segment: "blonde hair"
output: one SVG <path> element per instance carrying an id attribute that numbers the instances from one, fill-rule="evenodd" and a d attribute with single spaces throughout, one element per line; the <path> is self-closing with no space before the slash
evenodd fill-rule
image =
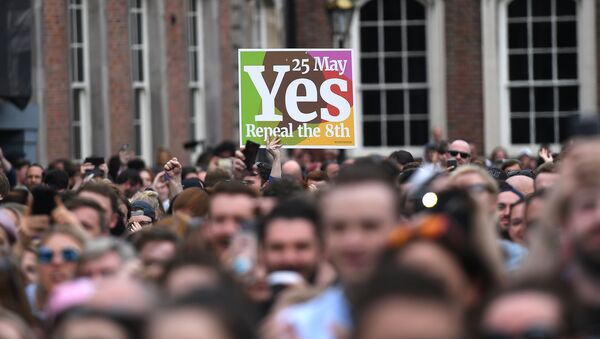
<path id="1" fill-rule="evenodd" d="M 463 175 L 472 174 L 476 174 L 480 176 L 486 183 L 490 189 L 492 194 L 497 195 L 499 191 L 498 185 L 495 179 L 483 168 L 479 166 L 473 165 L 465 165 L 459 167 L 454 171 L 450 174 L 450 180 L 453 181 L 458 177 Z"/>
<path id="2" fill-rule="evenodd" d="M 158 220 L 164 212 L 162 205 L 160 202 L 159 194 L 154 191 L 145 190 L 147 191 L 141 191 L 136 193 L 130 200 L 131 203 L 138 201 L 143 201 L 149 204 L 155 211 Z"/>

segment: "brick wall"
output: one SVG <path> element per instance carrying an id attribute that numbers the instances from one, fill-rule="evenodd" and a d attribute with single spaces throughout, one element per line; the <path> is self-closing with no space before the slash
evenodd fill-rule
<path id="1" fill-rule="evenodd" d="M 130 82 L 130 65 L 129 42 L 128 17 L 128 2 L 121 0 L 106 0 L 107 33 L 108 80 L 110 122 L 111 154 L 115 154 L 122 144 L 129 143 L 133 148 L 132 117 L 132 112 L 133 108 L 131 99 L 132 93 Z"/>
<path id="2" fill-rule="evenodd" d="M 232 139 L 233 135 L 233 114 L 238 114 L 238 112 L 234 112 L 234 105 L 238 94 L 234 86 L 234 58 L 238 57 L 232 53 L 231 18 L 231 5 L 230 0 L 221 0 L 219 3 L 219 24 L 220 40 L 221 70 L 222 89 L 221 94 L 221 136 L 220 140 Z M 207 78 L 208 84 L 210 83 Z"/>
<path id="3" fill-rule="evenodd" d="M 481 41 L 481 15 L 480 0 L 447 0 L 445 5 L 446 11 L 445 15 L 447 66 L 447 117 L 448 139 L 463 138 L 478 145 L 478 149 L 483 150 L 483 93 Z"/>
<path id="4" fill-rule="evenodd" d="M 326 6 L 327 0 L 296 0 L 296 21 L 297 25 L 296 36 L 297 48 L 331 48 L 332 44 L 332 39 L 329 20 L 327 15 Z"/>
<path id="5" fill-rule="evenodd" d="M 173 152 L 173 155 L 185 161 L 188 159 L 184 150 L 182 144 L 190 138 L 189 133 L 188 114 L 189 110 L 188 77 L 188 69 L 186 31 L 186 10 L 184 0 L 166 0 L 165 7 L 165 29 L 167 54 L 168 114 L 170 145 L 169 149 Z"/>
<path id="6" fill-rule="evenodd" d="M 67 8 L 65 0 L 44 0 L 42 4 L 42 16 L 43 62 L 44 66 L 46 94 L 45 109 L 41 114 L 46 114 L 47 122 L 47 157 L 48 161 L 63 157 L 70 157 L 70 120 L 69 93 L 69 84 L 68 55 L 68 33 L 66 25 L 67 19 Z"/>

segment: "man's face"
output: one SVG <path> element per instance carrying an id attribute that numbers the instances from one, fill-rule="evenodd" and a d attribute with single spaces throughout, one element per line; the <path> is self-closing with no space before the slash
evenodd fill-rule
<path id="1" fill-rule="evenodd" d="M 325 197 L 321 206 L 324 224 L 326 249 L 343 282 L 352 284 L 363 281 L 370 273 L 384 247 L 390 233 L 397 221 L 393 194 L 388 187 L 381 183 L 361 183 L 336 188 Z"/>
<path id="2" fill-rule="evenodd" d="M 498 198 L 498 210 L 500 221 L 499 219 L 500 228 L 505 231 L 509 229 L 508 228 L 510 223 L 510 208 L 512 204 L 519 200 L 519 197 L 514 193 L 510 191 L 507 191 L 499 193 Z"/>
<path id="3" fill-rule="evenodd" d="M 471 150 L 469 144 L 462 140 L 456 140 L 449 145 L 448 152 L 451 158 L 456 158 L 458 166 L 464 165 L 470 163 L 471 159 Z"/>
<path id="4" fill-rule="evenodd" d="M 30 167 L 26 165 L 16 170 L 16 179 L 17 183 L 21 184 L 25 184 L 26 182 L 27 176 L 27 172 L 29 168 Z"/>
<path id="5" fill-rule="evenodd" d="M 248 175 L 243 178 L 243 179 L 246 183 L 247 186 L 251 188 L 256 192 L 260 192 L 261 188 L 261 179 L 260 175 Z"/>
<path id="6" fill-rule="evenodd" d="M 142 189 L 143 190 L 144 190 L 152 185 L 152 179 L 150 173 L 145 170 L 144 170 L 139 173 L 139 174 L 143 184 Z"/>
<path id="7" fill-rule="evenodd" d="M 534 330 L 538 331 L 543 330 L 557 335 L 551 337 L 559 339 L 564 337 L 559 335 L 562 325 L 560 316 L 561 312 L 559 302 L 553 297 L 540 292 L 532 291 L 523 291 L 514 293 L 503 297 L 491 303 L 484 313 L 482 325 L 484 333 L 494 337 L 511 338 L 525 338 L 528 331 Z"/>
<path id="8" fill-rule="evenodd" d="M 339 164 L 335 163 L 331 163 L 333 164 L 329 164 L 326 168 L 326 173 L 328 177 L 330 180 L 336 178 L 339 173 L 340 169 L 340 168 Z"/>
<path id="9" fill-rule="evenodd" d="M 113 277 L 117 275 L 120 271 L 123 266 L 123 262 L 120 256 L 114 251 L 109 251 L 98 258 L 94 259 L 87 260 L 83 262 L 80 268 L 80 274 L 81 276 L 90 278 L 94 280 L 98 280 Z"/>
<path id="10" fill-rule="evenodd" d="M 360 329 L 357 334 L 356 338 L 361 339 L 435 339 L 439 338 L 456 339 L 461 338 L 460 317 L 457 312 L 440 303 L 428 301 L 418 301 L 403 297 L 392 297 L 377 302 L 370 307 L 361 320 Z"/>
<path id="11" fill-rule="evenodd" d="M 153 281 L 158 281 L 164 273 L 165 266 L 173 259 L 176 253 L 176 246 L 173 242 L 164 240 L 158 240 L 156 241 L 151 241 L 145 244 L 139 253 L 139 257 L 142 262 L 143 266 L 144 277 Z"/>
<path id="12" fill-rule="evenodd" d="M 94 192 L 86 191 L 82 191 L 77 195 L 82 198 L 90 199 L 97 202 L 101 206 L 104 211 L 106 220 L 109 224 L 109 228 L 115 227 L 117 222 L 117 214 L 113 211 L 110 198 L 100 194 Z"/>
<path id="13" fill-rule="evenodd" d="M 536 191 L 539 190 L 544 189 L 548 189 L 555 185 L 555 183 L 557 183 L 559 179 L 559 174 L 557 173 L 541 173 L 536 176 L 535 181 L 535 187 Z"/>
<path id="14" fill-rule="evenodd" d="M 26 186 L 31 189 L 33 187 L 42 183 L 42 179 L 43 171 L 40 167 L 36 166 L 31 166 L 27 169 L 26 180 Z"/>
<path id="15" fill-rule="evenodd" d="M 100 217 L 95 209 L 88 207 L 83 206 L 71 211 L 79 221 L 85 230 L 91 237 L 95 238 L 103 234 L 103 228 L 100 224 Z"/>
<path id="16" fill-rule="evenodd" d="M 568 211 L 565 222 L 567 236 L 572 246 L 576 249 L 577 253 L 585 258 L 588 263 L 597 263 L 600 268 L 600 188 L 579 189 L 570 201 Z"/>
<path id="17" fill-rule="evenodd" d="M 526 230 L 525 221 L 525 203 L 523 202 L 512 207 L 510 213 L 510 225 L 508 229 L 508 233 L 510 238 L 513 242 L 519 243 L 524 245 L 526 243 L 525 238 L 525 228 Z"/>
<path id="18" fill-rule="evenodd" d="M 161 202 L 167 200 L 169 197 L 169 189 L 166 183 L 159 181 L 157 183 L 155 187 L 159 196 L 159 200 L 160 198 Z"/>
<path id="19" fill-rule="evenodd" d="M 234 235 L 238 233 L 243 222 L 253 219 L 255 207 L 255 202 L 253 198 L 244 194 L 218 194 L 210 198 L 209 219 L 206 230 L 208 239 L 212 244 L 220 255 L 228 249 Z"/>
<path id="20" fill-rule="evenodd" d="M 315 273 L 319 263 L 320 253 L 319 244 L 314 224 L 310 220 L 300 218 L 290 219 L 279 218 L 273 220 L 266 225 L 266 230 L 263 248 L 265 263 L 269 272 L 278 271 L 294 271 L 302 274 L 306 281 L 311 281 Z"/>

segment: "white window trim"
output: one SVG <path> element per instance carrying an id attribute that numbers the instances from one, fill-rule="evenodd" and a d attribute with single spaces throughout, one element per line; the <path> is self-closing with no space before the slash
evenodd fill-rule
<path id="1" fill-rule="evenodd" d="M 150 107 L 150 95 L 149 72 L 148 39 L 148 11 L 147 0 L 141 0 L 142 7 L 140 12 L 143 19 L 142 30 L 143 38 L 141 47 L 143 58 L 143 81 L 135 81 L 132 72 L 132 94 L 137 89 L 141 90 L 140 101 L 138 104 L 140 108 L 140 115 L 139 119 L 140 127 L 141 154 L 137 154 L 147 163 L 152 163 L 152 125 Z M 132 1 L 134 0 L 129 0 L 129 9 L 128 13 L 130 33 L 131 38 L 131 30 L 134 29 L 131 24 L 131 16 L 133 12 L 137 12 L 138 10 L 133 10 Z M 132 56 L 133 44 L 130 40 L 130 59 Z M 132 66 L 135 61 L 132 59 Z M 133 95 L 133 100 L 137 99 Z"/>
<path id="2" fill-rule="evenodd" d="M 511 0 L 482 0 L 481 12 L 482 20 L 482 46 L 484 89 L 484 118 L 485 154 L 489 154 L 495 146 L 505 147 L 511 155 L 517 155 L 519 151 L 525 147 L 529 147 L 535 152 L 538 146 L 537 144 L 512 144 L 510 140 L 510 116 L 507 91 L 505 87 L 507 83 L 507 44 L 505 27 L 507 23 L 507 5 Z M 596 0 L 576 0 L 577 4 L 578 56 L 578 74 L 581 115 L 596 115 L 597 103 L 597 87 L 596 78 L 597 74 L 596 55 Z M 560 149 L 560 145 L 555 144 L 551 146 L 555 152 Z"/>
<path id="3" fill-rule="evenodd" d="M 429 131 L 434 127 L 442 127 L 443 135 L 447 135 L 446 98 L 446 61 L 445 38 L 445 5 L 443 0 L 418 0 L 426 7 L 427 61 L 427 81 L 429 92 Z M 360 51 L 360 9 L 368 0 L 358 0 L 355 5 L 355 10 L 347 43 L 354 51 L 353 69 L 356 98 L 355 106 L 358 112 L 356 120 L 357 126 L 357 148 L 347 152 L 353 156 L 361 156 L 371 154 L 377 154 L 388 155 L 392 152 L 401 149 L 411 152 L 414 156 L 419 157 L 423 155 L 423 147 L 416 146 L 370 147 L 363 146 L 362 125 L 362 98 L 360 94 L 362 89 L 360 70 Z"/>
<path id="4" fill-rule="evenodd" d="M 204 4 L 204 0 L 190 0 L 195 1 L 196 9 L 196 25 L 195 29 L 197 38 L 197 44 L 195 48 L 197 59 L 197 63 L 195 66 L 197 71 L 198 77 L 197 81 L 189 81 L 188 84 L 190 97 L 196 109 L 193 116 L 194 122 L 194 139 L 200 141 L 207 141 L 206 120 L 205 93 L 204 47 L 202 44 L 204 33 L 203 26 Z M 190 156 L 191 163 L 193 164 L 201 153 L 205 151 L 204 147 L 200 148 L 197 146 Z M 188 39 L 188 56 L 190 67 L 192 61 L 189 57 L 193 47 L 189 45 Z M 190 27 L 189 16 L 190 18 L 190 8 L 187 8 L 187 27 Z"/>
<path id="5" fill-rule="evenodd" d="M 71 49 L 80 43 L 72 42 L 73 26 L 70 15 L 71 10 L 79 8 L 81 12 L 82 42 L 83 54 L 84 58 L 83 60 L 84 82 L 72 81 L 72 74 L 70 74 L 70 80 L 71 114 L 73 107 L 73 90 L 79 89 L 79 122 L 73 122 L 73 116 L 70 117 L 71 121 L 71 127 L 79 126 L 80 130 L 80 140 L 74 140 L 73 129 L 70 130 L 71 136 L 71 145 L 73 146 L 79 142 L 81 151 L 81 159 L 74 159 L 79 161 L 92 154 L 91 108 L 91 102 L 89 98 L 90 88 L 90 83 L 89 78 L 90 74 L 89 63 L 89 34 L 88 5 L 87 0 L 81 0 L 81 5 L 76 5 L 68 1 L 69 35 L 69 57 L 72 58 Z M 70 60 L 70 72 L 73 71 L 75 60 Z"/>

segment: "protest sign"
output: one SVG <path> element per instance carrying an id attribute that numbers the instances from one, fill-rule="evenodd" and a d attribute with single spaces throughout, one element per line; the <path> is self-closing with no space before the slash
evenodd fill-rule
<path id="1" fill-rule="evenodd" d="M 266 136 L 277 135 L 281 137 L 283 146 L 289 148 L 351 148 L 356 146 L 356 116 L 354 95 L 352 50 L 348 49 L 268 49 L 264 50 L 252 49 L 241 49 L 239 55 L 240 144 L 244 145 L 247 139 L 263 145 Z"/>

